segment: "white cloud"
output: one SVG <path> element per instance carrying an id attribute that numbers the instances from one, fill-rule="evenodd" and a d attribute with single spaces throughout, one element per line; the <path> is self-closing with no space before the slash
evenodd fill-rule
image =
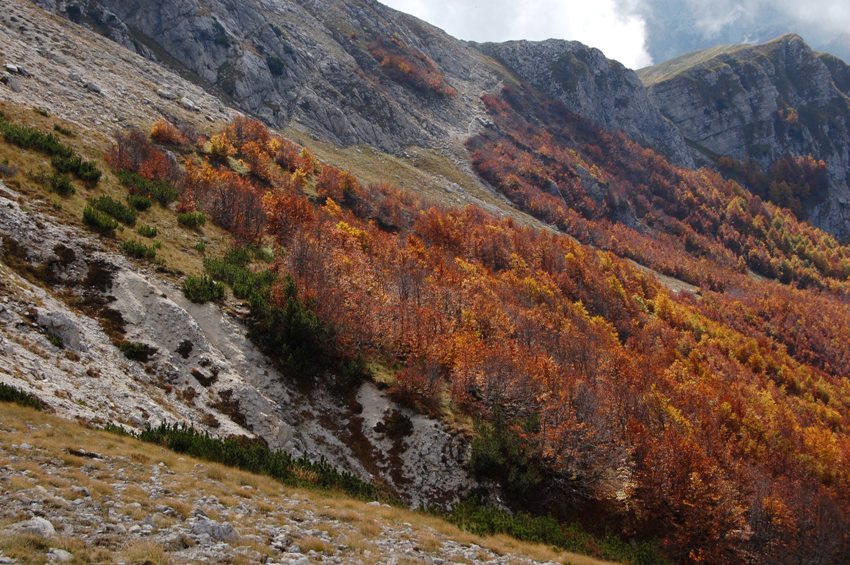
<path id="1" fill-rule="evenodd" d="M 385 4 L 415 16 L 441 28 L 450 34 L 461 39 L 483 42 L 520 39 L 537 40 L 552 38 L 575 40 L 600 49 L 608 57 L 619 61 L 630 68 L 640 68 L 651 63 L 651 58 L 647 50 L 645 21 L 637 12 L 637 0 L 539 0 L 534 1 L 510 0 L 454 0 L 450 2 L 438 2 L 431 0 L 380 0 Z"/>

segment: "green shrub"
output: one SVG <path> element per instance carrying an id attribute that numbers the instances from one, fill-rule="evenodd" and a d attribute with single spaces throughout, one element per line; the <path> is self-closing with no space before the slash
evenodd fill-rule
<path id="1" fill-rule="evenodd" d="M 120 171 L 115 174 L 121 183 L 130 190 L 131 193 L 146 197 L 157 202 L 163 207 L 167 206 L 178 199 L 179 193 L 177 189 L 173 187 L 165 181 L 156 181 L 147 179 L 136 173 L 129 171 Z"/>
<path id="2" fill-rule="evenodd" d="M 472 443 L 471 467 L 478 477 L 490 479 L 499 482 L 510 496 L 517 499 L 521 498 L 538 486 L 542 480 L 527 447 L 514 430 L 514 426 L 503 417 L 497 410 L 491 421 L 481 421 L 476 424 L 476 433 Z M 531 432 L 537 424 L 533 421 L 520 422 L 527 431 Z"/>
<path id="3" fill-rule="evenodd" d="M 90 205 L 87 205 L 83 212 L 83 221 L 89 226 L 102 233 L 109 235 L 113 235 L 115 230 L 119 225 L 117 221 L 107 214 L 97 209 Z"/>
<path id="4" fill-rule="evenodd" d="M 46 336 L 47 339 L 51 344 L 60 349 L 64 349 L 64 342 L 61 336 L 51 333 L 47 333 Z"/>
<path id="5" fill-rule="evenodd" d="M 266 58 L 266 62 L 269 69 L 273 76 L 278 77 L 282 76 L 285 71 L 285 67 L 283 61 L 279 57 L 272 55 L 268 55 Z"/>
<path id="6" fill-rule="evenodd" d="M 206 221 L 204 214 L 201 212 L 187 212 L 177 214 L 178 223 L 183 227 L 190 229 L 197 229 L 205 225 Z"/>
<path id="7" fill-rule="evenodd" d="M 269 270 L 254 272 L 248 266 L 253 256 L 252 250 L 242 247 L 230 249 L 222 258 L 211 258 L 204 261 L 205 270 L 215 279 L 226 283 L 231 287 L 235 297 L 263 308 L 267 296 L 271 293 L 271 287 L 277 277 Z"/>
<path id="8" fill-rule="evenodd" d="M 191 302 L 200 304 L 212 301 L 219 301 L 224 298 L 225 290 L 223 284 L 212 279 L 211 277 L 206 275 L 202 276 L 191 276 L 184 280 L 183 285 L 183 293 Z"/>
<path id="9" fill-rule="evenodd" d="M 147 362 L 153 354 L 157 353 L 156 349 L 144 343 L 128 341 L 122 341 L 117 345 L 127 359 L 142 362 Z"/>
<path id="10" fill-rule="evenodd" d="M 121 246 L 123 251 L 128 255 L 135 258 L 149 260 L 153 260 L 156 255 L 156 250 L 154 247 L 148 246 L 138 241 L 132 240 L 124 241 Z"/>
<path id="11" fill-rule="evenodd" d="M 205 260 L 204 265 L 210 276 L 230 285 L 235 297 L 248 301 L 251 310 L 250 339 L 269 355 L 275 359 L 290 373 L 297 376 L 314 375 L 329 367 L 352 382 L 349 377 L 357 368 L 366 365 L 345 359 L 332 347 L 333 340 L 330 331 L 323 325 L 315 314 L 298 296 L 294 281 L 288 276 L 284 282 L 283 303 L 280 307 L 272 299 L 271 292 L 277 276 L 269 269 L 253 272 L 248 265 L 257 255 L 257 251 L 250 248 L 241 247 L 232 249 L 222 258 Z"/>
<path id="12" fill-rule="evenodd" d="M 22 148 L 34 150 L 52 156 L 60 155 L 70 158 L 73 154 L 73 150 L 69 147 L 61 143 L 56 136 L 51 133 L 45 133 L 33 128 L 13 124 L 4 121 L 0 123 L 0 131 L 7 142 Z"/>
<path id="13" fill-rule="evenodd" d="M 74 193 L 75 189 L 72 184 L 71 181 L 67 175 L 54 173 L 49 177 L 46 178 L 46 183 L 50 190 L 62 196 L 68 196 Z"/>
<path id="14" fill-rule="evenodd" d="M 127 201 L 129 205 L 138 211 L 145 211 L 149 209 L 152 205 L 152 201 L 148 198 L 137 194 L 129 194 L 127 197 Z"/>
<path id="15" fill-rule="evenodd" d="M 35 128 L 10 123 L 4 118 L 0 118 L 0 131 L 7 142 L 22 148 L 37 151 L 52 157 L 53 165 L 59 173 L 71 173 L 81 180 L 93 184 L 98 182 L 102 174 L 95 164 L 84 160 L 75 154 L 72 148 L 64 144 L 52 133 L 42 131 Z"/>
<path id="16" fill-rule="evenodd" d="M 459 504 L 446 516 L 447 520 L 467 531 L 484 536 L 499 534 L 505 534 L 524 541 L 544 544 L 574 552 L 592 555 L 605 559 L 637 565 L 651 565 L 668 563 L 657 543 L 650 541 L 629 543 L 613 535 L 598 537 L 586 532 L 580 524 L 562 524 L 550 516 L 536 516 L 522 512 L 509 512 L 500 508 L 482 504 L 479 499 L 472 497 Z"/>
<path id="17" fill-rule="evenodd" d="M 133 209 L 122 203 L 107 196 L 102 196 L 91 201 L 90 204 L 98 210 L 105 213 L 124 224 L 130 226 L 134 226 L 137 218 L 137 213 Z"/>
<path id="18" fill-rule="evenodd" d="M 102 175 L 102 173 L 93 162 L 83 160 L 80 156 L 76 155 L 67 156 L 61 155 L 55 155 L 52 159 L 52 165 L 59 173 L 71 173 L 81 180 L 90 184 L 94 185 L 98 183 Z"/>
<path id="19" fill-rule="evenodd" d="M 38 398 L 22 390 L 0 382 L 0 402 L 12 403 L 27 407 L 33 408 L 39 410 L 43 410 L 43 404 Z"/>
<path id="20" fill-rule="evenodd" d="M 205 253 L 206 249 L 206 242 L 202 241 L 198 241 L 194 246 L 195 250 L 201 253 Z"/>
<path id="21" fill-rule="evenodd" d="M 219 439 L 185 426 L 163 424 L 156 428 L 149 427 L 133 437 L 143 441 L 159 445 L 180 453 L 258 474 L 269 476 L 287 485 L 298 487 L 340 491 L 361 500 L 381 500 L 392 503 L 398 503 L 381 490 L 351 474 L 337 469 L 323 459 L 317 462 L 310 461 L 306 456 L 296 459 L 284 452 L 271 450 L 263 442 L 242 438 Z M 111 426 L 110 431 L 127 434 L 116 426 Z"/>
<path id="22" fill-rule="evenodd" d="M 144 237 L 150 238 L 154 238 L 157 236 L 158 232 L 155 227 L 144 224 L 137 227 L 137 232 Z"/>

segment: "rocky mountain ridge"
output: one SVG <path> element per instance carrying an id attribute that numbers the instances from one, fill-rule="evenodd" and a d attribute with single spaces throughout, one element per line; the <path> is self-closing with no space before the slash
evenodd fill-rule
<path id="1" fill-rule="evenodd" d="M 279 128 L 294 124 L 341 145 L 364 143 L 391 153 L 412 145 L 433 145 L 455 136 L 465 136 L 482 113 L 479 98 L 483 90 L 497 87 L 500 79 L 475 49 L 414 18 L 383 7 L 375 1 L 340 2 L 323 0 L 278 3 L 255 0 L 244 2 L 183 0 L 168 2 L 92 0 L 72 1 L 38 0 L 41 5 L 94 28 L 144 56 L 161 61 L 208 88 L 220 93 L 237 107 Z M 370 52 L 375 43 L 393 39 L 410 50 L 411 56 L 424 55 L 438 67 L 455 94 L 446 96 L 410 87 L 393 80 L 382 70 L 381 61 Z"/>
<path id="2" fill-rule="evenodd" d="M 488 121 L 479 96 L 519 77 L 566 105 L 568 109 L 613 130 L 620 130 L 685 166 L 693 164 L 682 138 L 659 113 L 632 71 L 577 42 L 553 41 L 478 45 L 459 41 L 430 25 L 369 0 L 343 3 L 331 0 L 239 3 L 238 9 L 225 2 L 201 5 L 197 0 L 174 2 L 126 2 L 106 0 L 36 0 L 40 5 L 89 26 L 142 55 L 162 62 L 221 95 L 239 108 L 277 127 L 296 125 L 322 138 L 346 145 L 364 143 L 385 151 L 398 152 L 411 145 L 446 147 L 446 139 L 465 139 Z M 419 91 L 393 81 L 383 70 L 383 61 L 372 52 L 373 43 L 392 39 L 430 59 L 456 94 L 448 97 Z"/>
<path id="3" fill-rule="evenodd" d="M 154 2 L 103 0 L 36 0 L 40 5 L 90 27 L 142 55 L 166 65 L 241 110 L 278 127 L 292 127 L 340 145 L 364 144 L 399 155 L 411 146 L 432 147 L 456 160 L 465 160 L 461 143 L 490 122 L 479 98 L 517 80 L 533 86 L 577 114 L 611 130 L 619 130 L 682 166 L 713 165 L 718 155 L 753 160 L 765 168 L 782 155 L 810 155 L 829 164 L 830 193 L 805 205 L 805 219 L 842 239 L 850 238 L 850 190 L 847 185 L 848 155 L 846 87 L 847 67 L 840 59 L 812 51 L 797 35 L 759 46 L 712 49 L 640 71 L 640 76 L 580 43 L 556 40 L 477 45 L 460 41 L 423 22 L 369 0 L 342 3 L 335 0 L 285 2 L 201 3 L 197 0 Z M 434 84 L 414 80 L 421 70 Z M 779 115 L 794 108 L 795 122 Z"/>
<path id="4" fill-rule="evenodd" d="M 668 156 L 672 162 L 685 167 L 693 166 L 693 161 L 687 146 L 679 131 L 661 114 L 636 74 L 618 62 L 606 58 L 602 52 L 574 41 L 548 40 L 540 42 L 518 41 L 482 44 L 480 48 L 510 68 L 522 79 L 563 104 L 572 111 L 610 130 L 622 130 L 631 138 Z"/>
<path id="5" fill-rule="evenodd" d="M 763 45 L 720 48 L 692 54 L 640 71 L 652 98 L 664 114 L 682 133 L 694 150 L 695 161 L 713 165 L 719 155 L 741 160 L 753 160 L 765 170 L 784 155 L 810 156 L 827 162 L 829 177 L 829 192 L 807 208 L 807 219 L 815 225 L 845 240 L 850 236 L 850 189 L 847 184 L 850 171 L 850 99 L 847 79 L 850 67 L 831 55 L 815 53 L 798 35 L 787 35 Z"/>

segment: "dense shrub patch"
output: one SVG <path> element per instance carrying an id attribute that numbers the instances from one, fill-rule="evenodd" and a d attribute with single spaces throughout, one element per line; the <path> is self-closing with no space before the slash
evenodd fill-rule
<path id="1" fill-rule="evenodd" d="M 75 154 L 72 148 L 62 143 L 53 133 L 44 132 L 36 128 L 9 123 L 5 118 L 0 118 L 0 131 L 7 142 L 22 148 L 37 151 L 52 157 L 52 164 L 59 173 L 71 173 L 81 180 L 91 184 L 97 184 L 103 174 L 93 162 L 87 161 Z"/>
<path id="2" fill-rule="evenodd" d="M 118 347 L 127 359 L 142 362 L 147 362 L 157 351 L 156 349 L 144 343 L 128 341 L 122 341 L 117 344 Z"/>
<path id="3" fill-rule="evenodd" d="M 197 229 L 204 226 L 206 222 L 206 216 L 201 212 L 185 212 L 177 214 L 177 219 L 180 226 L 190 229 Z"/>
<path id="4" fill-rule="evenodd" d="M 47 177 L 47 185 L 50 189 L 52 191 L 61 196 L 69 196 L 76 192 L 73 185 L 67 175 L 53 173 L 53 174 Z"/>
<path id="5" fill-rule="evenodd" d="M 83 217 L 84 223 L 105 235 L 113 235 L 115 230 L 120 225 L 117 221 L 107 214 L 101 211 L 89 204 L 85 208 L 83 212 Z"/>
<path id="6" fill-rule="evenodd" d="M 96 209 L 104 213 L 126 225 L 131 226 L 135 225 L 137 218 L 136 211 L 122 203 L 107 196 L 101 196 L 91 201 L 90 205 Z"/>
<path id="7" fill-rule="evenodd" d="M 445 77 L 432 60 L 419 50 L 405 44 L 398 37 L 394 36 L 388 39 L 380 39 L 371 43 L 368 48 L 370 52 L 390 78 L 425 93 L 431 93 L 446 97 L 453 97 L 457 95 L 457 91 L 445 82 Z"/>
<path id="8" fill-rule="evenodd" d="M 147 224 L 143 224 L 137 228 L 137 232 L 144 237 L 149 238 L 154 238 L 157 236 L 158 232 L 156 228 Z"/>
<path id="9" fill-rule="evenodd" d="M 614 536 L 610 535 L 600 538 L 587 533 L 579 524 L 563 525 L 550 516 L 535 516 L 522 512 L 511 513 L 503 509 L 483 504 L 477 498 L 473 497 L 457 505 L 447 517 L 449 521 L 463 529 L 482 536 L 500 534 L 505 534 L 521 540 L 548 545 L 574 552 L 593 555 L 619 562 L 637 565 L 651 565 L 668 563 L 656 542 L 645 542 L 629 544 Z"/>
<path id="10" fill-rule="evenodd" d="M 167 206 L 178 199 L 179 195 L 178 190 L 165 181 L 159 180 L 150 180 L 134 172 L 128 171 L 118 171 L 116 174 L 120 182 L 129 190 L 131 194 L 157 201 L 163 207 Z"/>
<path id="11" fill-rule="evenodd" d="M 7 142 L 22 148 L 36 151 L 51 156 L 59 156 L 67 158 L 72 157 L 74 153 L 72 149 L 63 143 L 52 133 L 43 132 L 35 128 L 10 123 L 4 118 L 0 118 L 0 131 Z"/>
<path id="12" fill-rule="evenodd" d="M 185 279 L 182 286 L 184 295 L 192 302 L 200 304 L 212 301 L 219 301 L 223 299 L 225 292 L 223 284 L 212 279 L 211 277 L 205 275 L 203 276 L 192 276 Z"/>
<path id="13" fill-rule="evenodd" d="M 129 194 L 127 197 L 127 201 L 129 205 L 138 211 L 145 211 L 149 209 L 152 205 L 152 201 L 146 197 L 135 194 Z"/>
<path id="14" fill-rule="evenodd" d="M 153 260 L 156 256 L 156 247 L 146 245 L 138 241 L 132 240 L 128 240 L 121 243 L 122 250 L 128 255 L 135 258 L 147 260 Z"/>
<path id="15" fill-rule="evenodd" d="M 97 184 L 102 176 L 102 173 L 93 162 L 87 161 L 76 155 L 69 156 L 55 155 L 52 159 L 52 165 L 59 173 L 72 173 L 79 179 L 92 185 Z"/>
<path id="16" fill-rule="evenodd" d="M 18 388 L 8 385 L 4 383 L 0 383 L 0 402 L 5 402 L 12 403 L 39 410 L 43 410 L 43 403 L 36 397 Z"/>

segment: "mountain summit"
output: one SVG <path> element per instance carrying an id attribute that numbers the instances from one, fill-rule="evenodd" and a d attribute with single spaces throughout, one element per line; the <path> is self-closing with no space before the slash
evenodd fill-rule
<path id="1" fill-rule="evenodd" d="M 829 185 L 806 194 L 790 195 L 800 200 L 797 212 L 817 226 L 846 241 L 850 235 L 850 157 L 847 152 L 850 147 L 850 67 L 832 55 L 814 52 L 798 35 L 785 35 L 763 45 L 719 47 L 683 56 L 639 72 L 653 100 L 689 143 L 698 162 L 717 165 L 718 159 L 724 157 L 754 164 L 765 172 L 783 159 L 792 156 L 809 156 L 827 163 Z M 774 193 L 773 199 L 787 206 L 790 199 Z M 762 195 L 771 199 L 769 186 Z"/>

